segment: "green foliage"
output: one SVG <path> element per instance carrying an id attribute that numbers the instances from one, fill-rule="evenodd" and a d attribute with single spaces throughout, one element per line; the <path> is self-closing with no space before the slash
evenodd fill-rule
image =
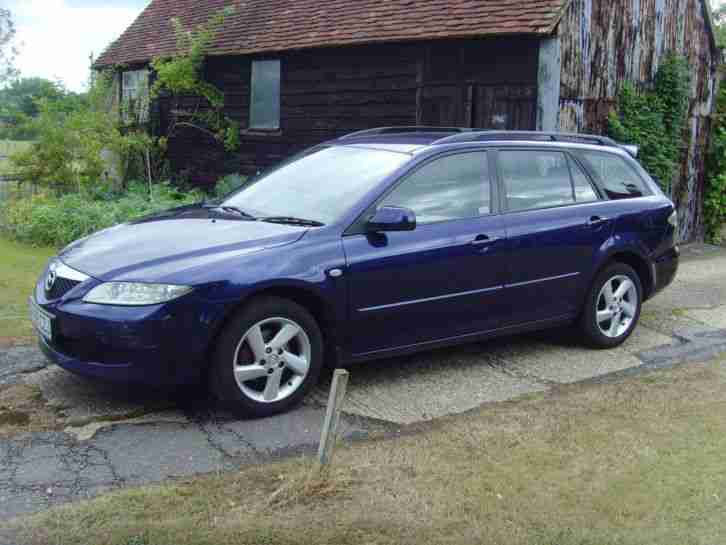
<path id="1" fill-rule="evenodd" d="M 625 84 L 618 97 L 617 112 L 611 112 L 609 119 L 609 134 L 616 140 L 624 143 L 637 144 L 640 148 L 640 159 L 645 168 L 656 178 L 663 189 L 669 192 L 678 168 L 681 152 L 682 135 L 687 117 L 690 88 L 690 76 L 686 59 L 675 54 L 668 54 L 659 69 L 652 89 L 639 91 L 630 83 Z"/>
<path id="2" fill-rule="evenodd" d="M 0 128 L 0 139 L 25 140 L 33 139 L 36 135 L 29 123 L 31 119 L 37 117 L 40 113 L 40 101 L 54 102 L 55 109 L 70 112 L 81 108 L 86 96 L 74 93 L 66 89 L 61 82 L 56 82 L 41 78 L 20 78 L 12 81 L 5 87 L 0 90 L 0 116 L 7 126 Z"/>
<path id="3" fill-rule="evenodd" d="M 721 89 L 718 97 L 714 122 L 711 147 L 707 162 L 706 185 L 704 199 L 704 219 L 706 240 L 713 242 L 722 242 L 720 232 L 722 226 L 726 224 L 726 89 Z"/>
<path id="4" fill-rule="evenodd" d="M 108 108 L 108 100 L 112 79 L 102 75 L 95 78 L 88 93 L 81 97 L 76 96 L 62 99 L 44 97 L 33 101 L 39 113 L 34 117 L 28 117 L 21 127 L 36 137 L 31 146 L 10 157 L 11 168 L 20 181 L 53 189 L 60 193 L 71 190 L 81 191 L 106 178 L 109 170 L 123 171 L 133 158 L 153 146 L 155 141 L 141 131 L 122 131 L 119 122 L 118 113 Z"/>
<path id="5" fill-rule="evenodd" d="M 718 48 L 726 47 L 726 4 L 722 4 L 712 11 L 712 16 L 714 24 L 714 32 Z"/>
<path id="6" fill-rule="evenodd" d="M 215 197 L 220 199 L 237 190 L 245 183 L 247 178 L 238 174 L 231 174 L 224 177 L 218 181 L 214 189 L 214 193 Z"/>
<path id="7" fill-rule="evenodd" d="M 159 57 L 154 59 L 151 64 L 156 76 L 151 92 L 152 99 L 164 96 L 173 98 L 176 104 L 172 110 L 177 113 L 168 132 L 171 136 L 178 127 L 194 128 L 210 135 L 223 145 L 227 151 L 234 151 L 239 148 L 239 124 L 224 115 L 224 93 L 215 86 L 204 80 L 203 74 L 204 62 L 210 48 L 226 17 L 234 12 L 233 8 L 228 8 L 213 15 L 207 22 L 192 29 L 186 29 L 178 18 L 172 19 L 177 45 L 177 54 L 171 57 Z M 183 108 L 180 99 L 184 97 L 198 97 L 199 101 L 194 108 Z"/>
<path id="8" fill-rule="evenodd" d="M 39 246 L 51 246 L 60 247 L 102 229 L 156 212 L 201 201 L 205 195 L 199 191 L 181 192 L 169 183 L 155 184 L 150 198 L 148 187 L 143 183 L 133 182 L 125 193 L 120 194 L 113 191 L 107 186 L 94 185 L 91 191 L 57 196 L 47 192 L 31 197 L 9 201 L 1 209 L 2 230 L 15 240 Z"/>

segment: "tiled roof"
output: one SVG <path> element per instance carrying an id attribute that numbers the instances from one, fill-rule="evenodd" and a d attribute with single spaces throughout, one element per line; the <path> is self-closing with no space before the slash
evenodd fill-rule
<path id="1" fill-rule="evenodd" d="M 228 15 L 210 54 L 244 54 L 381 42 L 521 34 L 551 34 L 570 0 L 152 0 L 150 4 L 130 27 L 97 60 L 96 67 L 147 61 L 154 57 L 172 53 L 175 49 L 175 38 L 171 23 L 172 17 L 179 17 L 187 28 L 206 22 L 213 14 L 229 6 L 234 7 L 234 14 Z"/>

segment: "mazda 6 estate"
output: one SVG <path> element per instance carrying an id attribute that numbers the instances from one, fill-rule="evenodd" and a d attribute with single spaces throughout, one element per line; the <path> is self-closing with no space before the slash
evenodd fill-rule
<path id="1" fill-rule="evenodd" d="M 208 384 L 215 397 L 247 415 L 262 416 L 285 411 L 303 398 L 317 380 L 325 361 L 345 364 L 572 323 L 584 343 L 596 348 L 612 348 L 626 341 L 638 323 L 642 303 L 673 281 L 678 264 L 677 217 L 674 206 L 635 158 L 636 150 L 602 137 L 554 133 L 532 133 L 410 127 L 377 129 L 352 134 L 313 148 L 260 175 L 222 200 L 177 208 L 96 233 L 69 245 L 48 263 L 30 299 L 31 314 L 45 356 L 70 372 L 112 381 L 161 385 Z"/>

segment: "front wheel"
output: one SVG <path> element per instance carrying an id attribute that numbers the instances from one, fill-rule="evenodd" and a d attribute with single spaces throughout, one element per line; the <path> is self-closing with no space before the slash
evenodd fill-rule
<path id="1" fill-rule="evenodd" d="M 292 301 L 273 297 L 266 297 L 252 301 L 230 320 L 220 336 L 214 352 L 210 377 L 211 388 L 216 398 L 246 416 L 259 417 L 268 416 L 288 410 L 301 401 L 310 388 L 317 382 L 323 362 L 322 334 L 313 316 L 304 308 Z"/>
<path id="2" fill-rule="evenodd" d="M 614 263 L 606 268 L 598 275 L 589 292 L 580 320 L 580 326 L 588 343 L 597 348 L 611 348 L 621 345 L 631 335 L 639 320 L 642 301 L 642 286 L 639 276 L 632 267 L 622 263 Z"/>

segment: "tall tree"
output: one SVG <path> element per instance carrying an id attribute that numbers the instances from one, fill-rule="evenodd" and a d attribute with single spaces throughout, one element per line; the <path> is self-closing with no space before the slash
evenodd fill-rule
<path id="1" fill-rule="evenodd" d="M 12 14 L 9 9 L 4 8 L 0 8 L 0 85 L 13 78 L 17 77 L 18 71 L 15 66 L 15 61 L 18 51 L 15 41 L 16 29 Z"/>
<path id="2" fill-rule="evenodd" d="M 0 89 L 0 115 L 7 116 L 23 115 L 29 117 L 36 117 L 39 111 L 38 104 L 38 99 L 59 100 L 70 94 L 59 82 L 54 82 L 43 78 L 34 77 L 30 78 L 20 78 L 10 81 L 5 87 Z"/>

